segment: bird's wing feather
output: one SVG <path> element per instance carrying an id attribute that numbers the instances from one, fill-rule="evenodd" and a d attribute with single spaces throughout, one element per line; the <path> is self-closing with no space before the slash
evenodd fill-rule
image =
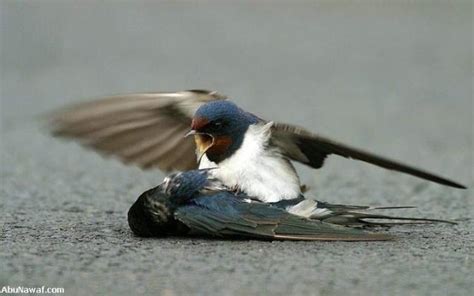
<path id="1" fill-rule="evenodd" d="M 141 93 L 112 96 L 72 106 L 54 113 L 50 119 L 53 135 L 74 139 L 104 155 L 109 155 L 117 157 L 124 163 L 136 165 L 143 169 L 159 168 L 165 171 L 193 169 L 197 167 L 194 142 L 192 138 L 184 138 L 184 135 L 189 128 L 194 112 L 203 104 L 210 101 L 225 99 L 225 96 L 219 94 L 214 91 L 196 90 L 173 92 Z"/>
<path id="2" fill-rule="evenodd" d="M 418 168 L 393 160 L 356 148 L 350 146 L 310 132 L 302 128 L 286 124 L 274 123 L 272 126 L 272 133 L 271 140 L 272 144 L 278 146 L 284 155 L 293 160 L 300 162 L 317 169 L 322 167 L 327 156 L 331 154 L 335 154 L 347 158 L 352 158 L 373 164 L 387 169 L 401 172 L 434 182 L 445 185 L 458 188 L 466 188 L 465 186 L 456 182 Z"/>
<path id="3" fill-rule="evenodd" d="M 359 230 L 307 219 L 290 214 L 285 211 L 266 204 L 256 203 L 248 203 L 240 201 L 229 193 L 221 193 L 216 195 L 197 197 L 194 204 L 178 208 L 175 213 L 175 218 L 191 229 L 194 233 L 227 238 L 233 237 L 252 238 L 272 240 L 331 240 L 354 241 L 379 240 L 388 240 L 393 238 L 387 235 L 370 233 Z"/>

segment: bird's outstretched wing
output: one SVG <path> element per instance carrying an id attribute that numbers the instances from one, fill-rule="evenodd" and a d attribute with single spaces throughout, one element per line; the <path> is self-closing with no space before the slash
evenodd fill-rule
<path id="1" fill-rule="evenodd" d="M 187 226 L 192 233 L 216 237 L 229 238 L 250 238 L 270 240 L 314 240 L 331 241 L 335 240 L 346 241 L 366 241 L 389 240 L 393 237 L 384 234 L 370 233 L 359 230 L 304 218 L 293 215 L 283 210 L 267 204 L 257 203 L 248 203 L 240 200 L 227 191 L 213 195 L 197 197 L 193 204 L 178 208 L 175 213 L 175 218 Z"/>
<path id="2" fill-rule="evenodd" d="M 271 140 L 272 144 L 278 146 L 284 155 L 293 160 L 300 162 L 317 169 L 322 167 L 327 156 L 331 154 L 335 154 L 343 157 L 356 159 L 366 162 L 388 169 L 405 173 L 434 182 L 452 187 L 465 189 L 465 186 L 456 182 L 418 168 L 393 160 L 356 148 L 350 146 L 310 132 L 302 128 L 286 124 L 274 123 L 272 126 L 272 131 Z"/>
<path id="3" fill-rule="evenodd" d="M 115 156 L 125 163 L 135 164 L 143 169 L 159 168 L 164 171 L 193 169 L 197 167 L 195 152 L 195 144 L 192 138 L 184 138 L 185 133 L 189 129 L 194 112 L 204 103 L 215 100 L 221 100 L 227 98 L 214 91 L 198 90 L 190 90 L 177 92 L 139 93 L 113 96 L 99 99 L 69 107 L 52 114 L 50 122 L 53 134 L 57 136 L 76 139 L 86 146 L 96 150 L 105 155 Z"/>

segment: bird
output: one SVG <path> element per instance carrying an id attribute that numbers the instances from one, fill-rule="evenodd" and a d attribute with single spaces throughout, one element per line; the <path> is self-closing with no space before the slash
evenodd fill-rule
<path id="1" fill-rule="evenodd" d="M 431 172 L 354 147 L 294 125 L 266 120 L 239 107 L 225 96 L 215 91 L 195 89 L 175 92 L 161 92 L 139 93 L 111 96 L 69 106 L 52 113 L 49 117 L 50 128 L 54 136 L 76 139 L 85 146 L 93 149 L 104 155 L 114 156 L 126 164 L 134 164 L 145 170 L 158 168 L 166 172 L 213 168 L 212 174 L 228 188 L 245 194 L 249 197 L 265 203 L 288 202 L 287 209 L 308 217 L 316 215 L 321 211 L 316 203 L 301 199 L 303 191 L 299 176 L 292 162 L 299 162 L 315 169 L 321 169 L 329 155 L 335 155 L 368 163 L 387 169 L 400 172 L 443 185 L 463 189 L 467 186 Z"/>
<path id="2" fill-rule="evenodd" d="M 374 207 L 332 204 L 318 201 L 318 207 L 321 211 L 319 217 L 310 218 L 289 212 L 282 204 L 274 203 L 265 203 L 251 198 L 242 192 L 237 192 L 227 187 L 211 173 L 213 169 L 197 169 L 188 171 L 174 173 L 166 177 L 161 184 L 142 193 L 129 209 L 128 214 L 129 227 L 135 235 L 143 237 L 187 236 L 201 236 L 219 238 L 249 238 L 267 240 L 339 240 L 350 241 L 373 240 L 393 240 L 393 236 L 386 233 L 362 231 L 370 228 L 379 227 L 389 228 L 394 225 L 438 222 L 456 224 L 456 222 L 436 219 L 416 218 L 367 213 L 367 211 L 390 209 L 402 209 L 408 207 Z"/>
<path id="3" fill-rule="evenodd" d="M 224 239 L 292 240 L 322 241 L 379 241 L 392 240 L 393 236 L 387 234 L 368 232 L 363 230 L 306 218 L 292 214 L 268 203 L 256 202 L 247 202 L 245 194 L 229 190 L 220 181 L 209 174 L 209 170 L 192 170 L 169 175 L 160 185 L 141 194 L 128 211 L 128 219 L 129 227 L 135 235 L 143 237 L 196 236 Z"/>

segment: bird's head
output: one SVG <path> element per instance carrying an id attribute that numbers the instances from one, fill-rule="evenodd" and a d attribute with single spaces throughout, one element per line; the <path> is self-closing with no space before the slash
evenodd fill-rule
<path id="1" fill-rule="evenodd" d="M 131 229 L 138 236 L 146 237 L 157 236 L 157 237 L 164 236 L 175 233 L 179 223 L 174 218 L 174 210 L 175 206 L 169 196 L 170 195 L 164 193 L 163 184 L 141 194 L 137 200 L 128 211 L 128 222 Z"/>
<path id="2" fill-rule="evenodd" d="M 227 100 L 211 101 L 203 105 L 196 111 L 192 120 L 191 130 L 187 135 L 194 135 L 198 151 L 199 156 L 206 154 L 209 159 L 217 163 L 225 159 L 234 153 L 239 148 L 243 141 L 245 133 L 250 125 L 254 124 L 258 121 L 257 117 L 243 110 L 233 103 Z"/>

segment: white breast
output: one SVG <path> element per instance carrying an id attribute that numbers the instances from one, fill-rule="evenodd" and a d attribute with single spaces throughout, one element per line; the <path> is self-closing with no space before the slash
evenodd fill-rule
<path id="1" fill-rule="evenodd" d="M 218 178 L 227 186 L 233 188 L 237 188 L 247 194 L 264 202 L 275 202 L 286 199 L 292 199 L 297 197 L 300 193 L 300 182 L 295 170 L 291 163 L 279 153 L 276 149 L 270 149 L 266 148 L 270 135 L 271 122 L 266 124 L 258 124 L 250 126 L 245 135 L 242 145 L 232 156 L 216 165 L 205 156 L 201 159 L 199 168 L 210 168 L 215 167 L 216 169 L 211 171 L 214 176 Z"/>

